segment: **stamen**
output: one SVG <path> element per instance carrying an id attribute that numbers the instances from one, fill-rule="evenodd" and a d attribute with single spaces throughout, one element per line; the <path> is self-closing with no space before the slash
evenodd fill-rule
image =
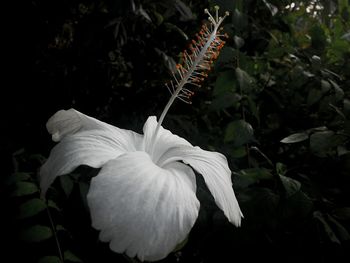
<path id="1" fill-rule="evenodd" d="M 170 107 L 176 98 L 180 99 L 186 103 L 191 104 L 190 99 L 195 93 L 184 87 L 187 83 L 197 87 L 201 87 L 201 84 L 208 75 L 207 73 L 211 70 L 213 62 L 217 59 L 221 50 L 225 43 L 220 37 L 228 38 L 226 34 L 221 34 L 222 28 L 219 27 L 223 21 L 229 14 L 229 12 L 225 12 L 224 16 L 220 17 L 218 12 L 220 7 L 215 6 L 215 19 L 207 8 L 203 11 L 209 16 L 208 19 L 210 26 L 203 24 L 198 34 L 195 34 L 196 40 L 192 40 L 189 46 L 189 51 L 182 52 L 181 61 L 178 65 L 177 63 L 175 72 L 172 72 L 173 77 L 173 81 L 166 85 L 167 88 L 172 95 L 161 115 L 159 119 L 158 124 L 152 138 L 153 146 L 161 125 Z"/>

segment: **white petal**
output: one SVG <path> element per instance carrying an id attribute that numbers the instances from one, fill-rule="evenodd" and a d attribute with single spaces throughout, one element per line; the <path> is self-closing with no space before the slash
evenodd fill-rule
<path id="1" fill-rule="evenodd" d="M 108 130 L 108 131 L 121 133 L 121 135 L 134 137 L 139 137 L 138 134 L 128 130 L 123 130 L 116 127 L 108 124 L 86 115 L 74 109 L 70 109 L 68 110 L 61 110 L 55 113 L 48 121 L 46 125 L 48 131 L 52 136 L 53 141 L 57 142 L 64 138 L 65 136 L 88 130 Z"/>
<path id="2" fill-rule="evenodd" d="M 222 209 L 229 221 L 237 226 L 241 225 L 241 219 L 243 216 L 236 198 L 232 187 L 231 172 L 228 166 L 227 160 L 225 156 L 216 152 L 205 151 L 198 147 L 180 146 L 182 147 L 175 147 L 168 150 L 158 162 L 161 167 L 169 163 L 180 160 L 192 166 L 196 171 L 202 175 L 208 188 L 213 196 L 216 203 L 220 209 Z"/>
<path id="3" fill-rule="evenodd" d="M 141 141 L 141 135 L 136 136 L 136 134 L 126 130 L 121 130 L 113 126 L 113 130 L 105 130 L 101 129 L 80 131 L 72 135 L 66 135 L 52 150 L 48 159 L 40 169 L 40 183 L 42 196 L 45 196 L 47 190 L 57 176 L 63 175 L 71 172 L 80 165 L 88 165 L 92 167 L 98 168 L 108 161 L 115 158 L 123 153 L 127 151 L 136 151 Z"/>
<path id="4" fill-rule="evenodd" d="M 147 120 L 143 128 L 144 136 L 144 150 L 149 153 L 152 159 L 156 163 L 158 163 L 159 158 L 167 151 L 172 147 L 183 145 L 192 146 L 189 142 L 182 138 L 178 136 L 173 134 L 168 130 L 167 130 L 162 127 L 161 126 L 159 130 L 155 142 L 152 141 L 157 125 L 157 121 L 155 116 L 150 116 Z"/>
<path id="5" fill-rule="evenodd" d="M 100 240 L 110 242 L 110 246 L 113 251 L 120 253 L 126 252 L 129 257 L 137 257 L 141 260 L 154 261 L 164 258 L 181 242 L 185 239 L 196 221 L 199 209 L 199 202 L 195 195 L 195 176 L 191 168 L 181 163 L 169 164 L 167 170 L 159 167 L 154 164 L 146 152 L 128 152 L 105 164 L 98 175 L 93 178 L 87 198 L 91 214 L 93 227 L 100 230 Z"/>

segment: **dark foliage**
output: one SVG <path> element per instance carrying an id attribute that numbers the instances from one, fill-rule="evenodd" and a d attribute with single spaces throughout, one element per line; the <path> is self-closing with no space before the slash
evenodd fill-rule
<path id="1" fill-rule="evenodd" d="M 161 262 L 235 262 L 241 259 L 247 262 L 345 262 L 350 259 L 350 42 L 350 2 L 346 0 L 315 1 L 269 0 L 164 1 L 148 0 L 88 0 L 54 1 L 33 0 L 28 6 L 29 19 L 21 27 L 25 38 L 24 53 L 30 54 L 27 69 L 16 68 L 15 86 L 9 88 L 11 106 L 4 116 L 1 145 L 1 158 L 4 164 L 0 190 L 4 252 L 1 258 L 13 258 L 8 262 L 62 262 L 58 254 L 64 255 L 64 262 L 131 262 L 128 258 L 110 251 L 108 245 L 98 241 L 98 233 L 92 228 L 85 198 L 91 178 L 99 171 L 85 166 L 57 179 L 49 192 L 48 204 L 39 199 L 37 172 L 53 145 L 45 129 L 45 122 L 56 110 L 72 108 L 122 128 L 140 131 L 148 115 L 160 115 L 169 94 L 164 86 L 181 52 L 199 28 L 205 16 L 201 10 L 215 4 L 231 13 L 224 27 L 229 39 L 209 77 L 195 95 L 191 106 L 178 102 L 174 104 L 163 125 L 174 133 L 205 149 L 218 151 L 226 154 L 233 172 L 233 185 L 245 217 L 241 229 L 230 225 L 213 200 L 199 174 L 197 178 L 199 186 L 197 195 L 201 202 L 200 215 L 185 246 Z"/>

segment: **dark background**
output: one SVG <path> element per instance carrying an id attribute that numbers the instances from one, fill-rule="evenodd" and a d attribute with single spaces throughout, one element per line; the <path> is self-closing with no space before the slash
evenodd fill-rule
<path id="1" fill-rule="evenodd" d="M 130 260 L 111 252 L 106 244 L 98 242 L 97 233 L 91 228 L 84 197 L 89 181 L 98 171 L 85 167 L 56 181 L 50 195 L 51 204 L 45 209 L 38 200 L 37 177 L 37 172 L 54 145 L 44 126 L 48 118 L 58 110 L 74 108 L 84 113 L 122 128 L 142 132 L 143 123 L 150 114 L 159 116 L 170 95 L 164 85 L 171 77 L 171 71 L 206 18 L 203 9 L 219 4 L 223 13 L 226 9 L 232 14 L 225 21 L 224 30 L 229 36 L 225 47 L 201 89 L 195 88 L 191 106 L 176 100 L 162 126 L 203 148 L 221 152 L 227 156 L 233 175 L 234 188 L 245 216 L 241 229 L 230 225 L 215 205 L 199 175 L 197 180 L 200 186 L 197 194 L 201 202 L 200 216 L 185 247 L 175 254 L 171 254 L 164 262 L 233 262 L 240 259 L 251 261 L 260 260 L 274 262 L 344 262 L 349 259 L 350 243 L 350 157 L 349 148 L 350 126 L 350 46 L 349 42 L 350 6 L 349 1 L 275 1 L 271 0 L 227 1 L 172 1 L 101 0 L 45 1 L 35 0 L 22 6 L 20 13 L 14 12 L 12 18 L 14 26 L 4 40 L 12 39 L 10 74 L 5 73 L 10 80 L 4 85 L 2 99 L 1 157 L 3 161 L 0 192 L 2 213 L 3 258 L 10 262 L 20 259 L 26 262 L 59 262 L 55 236 L 36 226 L 54 227 L 66 262 L 126 262 Z"/>

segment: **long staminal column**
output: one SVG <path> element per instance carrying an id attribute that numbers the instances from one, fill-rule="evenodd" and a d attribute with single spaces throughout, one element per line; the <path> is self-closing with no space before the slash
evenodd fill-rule
<path id="1" fill-rule="evenodd" d="M 190 100 L 194 93 L 189 89 L 184 87 L 187 83 L 197 87 L 201 87 L 201 82 L 208 76 L 207 74 L 211 68 L 214 60 L 216 60 L 225 42 L 220 38 L 228 36 L 220 33 L 222 31 L 221 24 L 225 18 L 229 14 L 227 11 L 223 17 L 219 17 L 218 13 L 219 7 L 215 5 L 215 18 L 206 8 L 204 12 L 209 15 L 208 19 L 209 23 L 203 25 L 200 31 L 196 36 L 196 40 L 192 40 L 188 51 L 184 51 L 182 54 L 182 62 L 176 65 L 176 69 L 173 73 L 173 80 L 168 84 L 166 86 L 171 94 L 171 96 L 160 117 L 154 134 L 152 138 L 152 144 L 153 146 L 160 127 L 170 107 L 177 98 L 187 103 L 191 104 Z"/>

